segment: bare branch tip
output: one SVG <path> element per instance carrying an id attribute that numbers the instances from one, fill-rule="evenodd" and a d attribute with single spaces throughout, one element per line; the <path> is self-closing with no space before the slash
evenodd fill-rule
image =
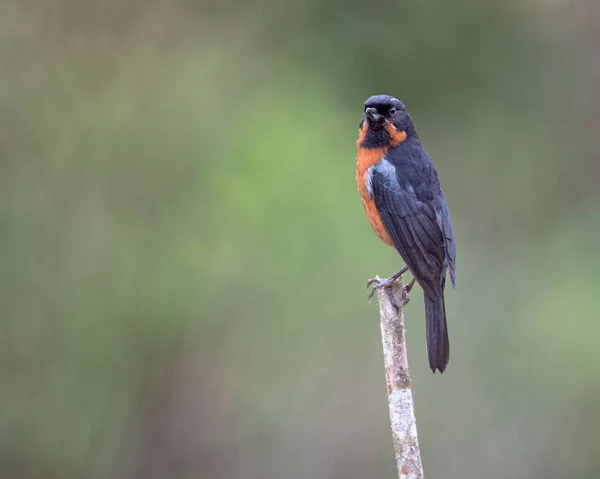
<path id="1" fill-rule="evenodd" d="M 396 280 L 377 290 L 380 315 L 380 323 L 385 366 L 389 409 L 395 454 L 398 467 L 398 478 L 403 479 L 423 479 L 423 473 L 416 424 L 411 386 L 412 382 L 408 365 L 404 327 L 404 316 L 403 309 L 409 301 L 409 293 L 412 283 L 404 287 L 403 277 L 399 276 Z"/>

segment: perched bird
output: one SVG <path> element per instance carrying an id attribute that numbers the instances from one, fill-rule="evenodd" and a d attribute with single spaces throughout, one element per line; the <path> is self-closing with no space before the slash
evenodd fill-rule
<path id="1" fill-rule="evenodd" d="M 416 280 L 424 292 L 426 324 L 426 340 L 430 370 L 444 372 L 449 360 L 449 342 L 444 299 L 446 274 L 449 269 L 452 284 L 455 289 L 456 249 L 451 218 L 433 163 L 419 139 L 412 120 L 401 101 L 391 96 L 377 95 L 369 98 L 365 103 L 357 146 L 356 180 L 367 217 L 373 230 L 383 242 L 395 248 L 407 265 L 389 278 L 369 280 L 369 285 L 374 284 L 370 298 L 376 289 L 388 287 L 409 269 L 414 279 L 404 288 L 408 294 Z"/>

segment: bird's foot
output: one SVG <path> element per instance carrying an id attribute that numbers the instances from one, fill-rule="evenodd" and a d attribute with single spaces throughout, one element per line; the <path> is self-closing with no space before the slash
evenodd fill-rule
<path id="1" fill-rule="evenodd" d="M 395 281 L 407 271 L 409 267 L 405 266 L 397 272 L 388 278 L 381 279 L 377 277 L 368 280 L 367 284 L 367 288 L 373 286 L 367 298 L 371 299 L 375 292 L 377 290 L 390 287 Z M 409 284 L 404 287 L 405 292 L 408 294 L 412 288 L 414 284 L 414 278 Z"/>
<path id="2" fill-rule="evenodd" d="M 415 279 L 413 276 L 413 278 L 408 284 L 403 286 L 404 292 L 404 297 L 403 302 L 405 306 L 409 301 L 410 299 L 410 293 L 415 283 Z"/>

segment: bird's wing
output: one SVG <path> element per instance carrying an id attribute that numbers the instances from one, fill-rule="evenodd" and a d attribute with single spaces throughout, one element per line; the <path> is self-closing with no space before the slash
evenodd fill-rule
<path id="1" fill-rule="evenodd" d="M 446 236 L 443 230 L 443 217 L 437 213 L 431 201 L 422 201 L 410 183 L 399 182 L 395 166 L 384 158 L 371 170 L 371 185 L 376 208 L 386 229 L 396 248 L 421 286 L 429 296 L 435 298 L 441 293 L 446 255 Z"/>
<path id="2" fill-rule="evenodd" d="M 445 200 L 442 205 L 443 209 L 442 214 L 442 227 L 445 239 L 446 253 L 448 258 L 448 262 L 451 280 L 453 288 L 456 289 L 456 248 L 453 230 L 452 222 Z"/>

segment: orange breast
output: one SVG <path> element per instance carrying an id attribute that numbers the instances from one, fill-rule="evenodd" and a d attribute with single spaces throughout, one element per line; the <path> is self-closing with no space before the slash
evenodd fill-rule
<path id="1" fill-rule="evenodd" d="M 369 195 L 366 185 L 366 176 L 369 168 L 380 161 L 387 151 L 388 147 L 371 149 L 363 148 L 361 145 L 366 135 L 367 129 L 366 123 L 362 125 L 357 143 L 357 153 L 356 176 L 357 185 L 368 220 L 372 228 L 381 241 L 393 247 L 393 243 L 382 222 L 374 201 Z"/>

